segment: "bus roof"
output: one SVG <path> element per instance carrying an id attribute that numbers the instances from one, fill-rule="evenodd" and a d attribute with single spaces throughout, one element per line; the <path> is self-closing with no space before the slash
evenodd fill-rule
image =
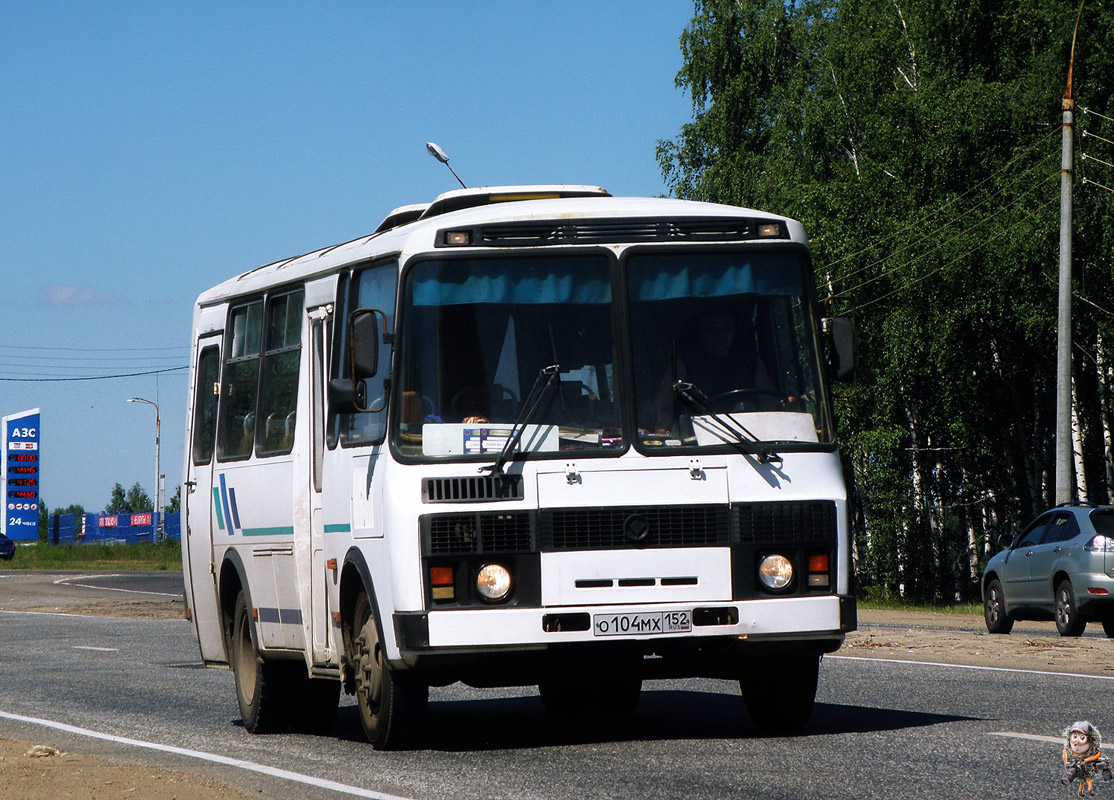
<path id="1" fill-rule="evenodd" d="M 735 206 L 667 198 L 614 197 L 598 186 L 530 185 L 456 190 L 442 194 L 431 203 L 405 206 L 393 210 L 371 234 L 255 268 L 215 286 L 199 295 L 198 304 L 203 305 L 262 290 L 270 286 L 326 274 L 350 264 L 389 254 L 404 254 L 433 249 L 437 231 L 481 225 L 549 220 L 565 222 L 593 218 L 612 219 L 706 220 L 712 218 L 784 221 L 788 238 L 801 242 L 806 241 L 801 224 L 782 216 Z"/>

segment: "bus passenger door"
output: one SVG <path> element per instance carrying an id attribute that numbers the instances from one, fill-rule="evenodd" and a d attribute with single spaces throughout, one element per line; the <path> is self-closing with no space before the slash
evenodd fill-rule
<path id="1" fill-rule="evenodd" d="M 323 473 L 325 446 L 325 390 L 327 378 L 326 343 L 327 320 L 332 307 L 324 306 L 309 310 L 310 411 L 311 421 L 310 439 L 311 463 L 309 492 L 311 517 L 310 549 L 311 553 L 311 646 L 313 663 L 322 663 L 333 660 L 330 652 L 329 593 L 328 580 L 336 572 L 327 570 L 324 553 Z"/>
<path id="2" fill-rule="evenodd" d="M 198 638 L 203 661 L 226 661 L 219 623 L 215 577 L 212 565 L 213 514 L 218 513 L 213 504 L 213 468 L 219 395 L 222 335 L 218 333 L 200 338 L 197 344 L 197 364 L 193 376 L 189 450 L 182 502 L 185 523 L 182 530 L 181 543 L 187 555 L 184 560 L 186 600 L 192 614 L 192 623 Z"/>

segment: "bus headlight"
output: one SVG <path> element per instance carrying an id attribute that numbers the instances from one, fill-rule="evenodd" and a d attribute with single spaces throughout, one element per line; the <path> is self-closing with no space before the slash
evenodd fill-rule
<path id="1" fill-rule="evenodd" d="M 789 559 L 780 554 L 766 555 L 760 562 L 758 571 L 760 580 L 765 587 L 772 590 L 780 590 L 789 585 L 793 578 L 793 568 Z"/>
<path id="2" fill-rule="evenodd" d="M 496 602 L 506 599 L 510 594 L 513 584 L 511 573 L 504 566 L 497 564 L 487 564 L 480 569 L 476 578 L 476 590 L 481 597 L 490 601 Z"/>

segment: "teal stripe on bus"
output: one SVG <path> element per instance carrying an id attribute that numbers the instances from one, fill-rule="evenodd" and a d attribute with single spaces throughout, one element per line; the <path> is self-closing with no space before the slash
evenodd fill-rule
<path id="1" fill-rule="evenodd" d="M 246 536 L 284 535 L 293 535 L 294 531 L 293 526 L 275 526 L 273 527 L 251 528 L 242 528 L 241 533 Z"/>
<path id="2" fill-rule="evenodd" d="M 216 514 L 217 522 L 219 530 L 225 530 L 225 526 L 222 513 L 220 493 L 218 487 L 213 487 L 214 507 Z"/>
<path id="3" fill-rule="evenodd" d="M 351 528 L 350 524 L 343 523 L 345 524 L 328 524 L 324 525 L 324 533 L 347 533 L 351 532 Z"/>

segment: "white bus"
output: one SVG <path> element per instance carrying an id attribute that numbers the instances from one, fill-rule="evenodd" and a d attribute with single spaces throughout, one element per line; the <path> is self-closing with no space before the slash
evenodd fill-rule
<path id="1" fill-rule="evenodd" d="M 399 747 L 423 716 L 430 688 L 459 681 L 481 687 L 537 685 L 548 712 L 568 721 L 616 719 L 633 713 L 644 679 L 706 676 L 738 680 L 749 717 L 761 730 L 798 729 L 812 712 L 821 655 L 836 650 L 857 621 L 850 591 L 847 500 L 834 433 L 829 380 L 849 374 L 855 363 L 848 319 L 820 319 L 804 229 L 794 220 L 741 208 L 666 199 L 620 198 L 586 185 L 461 189 L 394 212 L 369 236 L 248 271 L 201 294 L 194 310 L 186 459 L 184 561 L 187 608 L 205 665 L 232 667 L 243 724 L 252 732 L 332 727 L 341 689 L 355 694 L 364 730 L 376 748 Z"/>

